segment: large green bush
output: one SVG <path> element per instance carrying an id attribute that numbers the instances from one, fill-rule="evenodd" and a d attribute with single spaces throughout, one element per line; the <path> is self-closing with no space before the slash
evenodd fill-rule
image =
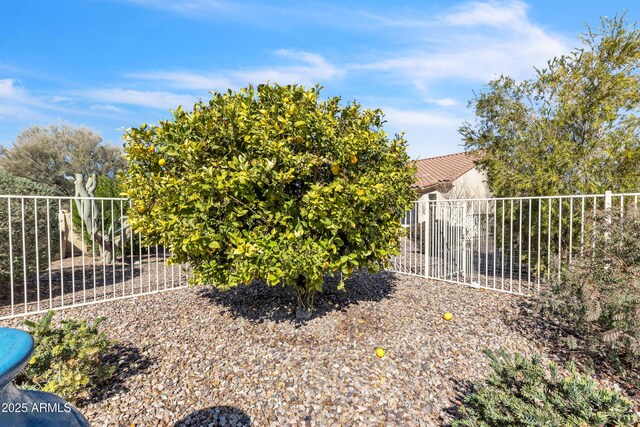
<path id="1" fill-rule="evenodd" d="M 91 322 L 74 320 L 62 320 L 60 326 L 52 325 L 55 311 L 50 311 L 36 322 L 24 321 L 35 341 L 35 351 L 24 370 L 16 379 L 16 384 L 21 387 L 41 389 L 45 391 L 57 394 L 68 400 L 73 401 L 88 397 L 93 389 L 112 377 L 115 372 L 115 367 L 106 365 L 101 360 L 111 347 L 110 343 L 103 332 L 98 331 L 99 325 L 106 319 L 102 317 Z"/>
<path id="2" fill-rule="evenodd" d="M 595 228 L 586 231 L 593 236 L 592 245 L 586 246 L 582 257 L 575 258 L 569 266 L 563 270 L 559 278 L 553 276 L 543 296 L 543 306 L 547 315 L 585 338 L 590 350 L 612 358 L 629 362 L 636 367 L 640 366 L 640 213 L 637 208 L 629 208 L 621 214 L 619 210 L 606 211 L 600 212 L 594 222 Z"/>
<path id="3" fill-rule="evenodd" d="M 403 231 L 400 221 L 415 195 L 410 189 L 414 170 L 407 166 L 406 142 L 400 135 L 390 140 L 382 128 L 384 121 L 382 111 L 364 109 L 355 102 L 342 107 L 338 97 L 321 100 L 318 87 L 308 90 L 299 86 L 260 85 L 235 92 L 215 93 L 210 101 L 197 103 L 191 113 L 177 108 L 172 119 L 153 125 L 130 129 L 125 136 L 125 152 L 130 164 L 122 183 L 137 207 L 130 214 L 131 226 L 148 236 L 148 243 L 170 247 L 175 262 L 188 262 L 193 269 L 193 282 L 199 284 L 211 284 L 224 289 L 261 279 L 270 285 L 293 285 L 298 293 L 299 315 L 310 316 L 314 293 L 322 290 L 324 274 L 338 270 L 345 278 L 358 268 L 380 269 L 397 250 L 398 241 Z"/>
<path id="4" fill-rule="evenodd" d="M 59 258 L 60 251 L 59 244 L 60 239 L 58 223 L 58 202 L 53 198 L 49 203 L 49 221 L 47 230 L 47 199 L 15 198 L 0 197 L 0 285 L 4 285 L 10 282 L 11 275 L 10 260 L 13 260 L 13 274 L 14 284 L 22 286 L 24 276 L 25 258 L 27 277 L 36 272 L 36 266 L 42 271 L 47 270 L 49 257 L 53 260 Z M 13 195 L 50 196 L 54 194 L 53 190 L 41 184 L 0 171 L 0 195 Z M 9 231 L 11 227 L 12 252 L 9 248 Z M 12 211 L 9 219 L 9 207 Z"/>
<path id="5" fill-rule="evenodd" d="M 543 365 L 538 355 L 528 359 L 518 354 L 512 356 L 504 351 L 495 353 L 488 350 L 484 352 L 491 358 L 490 364 L 494 371 L 484 382 L 476 385 L 476 390 L 465 397 L 465 403 L 459 408 L 462 418 L 453 422 L 453 427 L 518 427 L 522 426 L 545 427 L 633 426 L 640 421 L 632 410 L 630 401 L 620 394 L 600 388 L 592 378 L 578 373 L 572 362 L 567 367 L 569 374 L 562 377 L 556 364 Z"/>

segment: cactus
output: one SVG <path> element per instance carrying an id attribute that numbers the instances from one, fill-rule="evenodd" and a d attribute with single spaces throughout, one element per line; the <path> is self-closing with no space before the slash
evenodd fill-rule
<path id="1" fill-rule="evenodd" d="M 97 243 L 101 260 L 105 264 L 112 264 L 115 259 L 114 255 L 118 252 L 131 231 L 126 215 L 121 217 L 121 226 L 112 223 L 106 233 L 99 227 L 100 221 L 100 213 L 95 198 L 94 193 L 97 183 L 96 174 L 90 175 L 85 184 L 83 174 L 75 174 L 75 202 L 77 210 L 81 217 L 86 231 L 92 240 Z"/>

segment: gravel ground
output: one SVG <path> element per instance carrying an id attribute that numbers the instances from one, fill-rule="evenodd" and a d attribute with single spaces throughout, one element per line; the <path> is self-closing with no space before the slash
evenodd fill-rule
<path id="1" fill-rule="evenodd" d="M 334 279 L 329 279 L 326 292 L 316 298 L 316 310 L 312 319 L 302 324 L 294 321 L 293 297 L 287 289 L 254 285 L 222 293 L 206 288 L 188 288 L 65 310 L 60 317 L 80 318 L 109 317 L 103 325 L 110 338 L 120 342 L 110 361 L 120 366 L 118 377 L 100 390 L 92 400 L 78 405 L 93 426 L 201 426 L 290 425 L 294 426 L 387 425 L 429 426 L 449 423 L 453 407 L 470 382 L 480 378 L 490 371 L 481 349 L 504 347 L 511 351 L 547 353 L 542 342 L 526 332 L 526 301 L 523 297 L 391 273 L 358 274 L 347 281 L 347 291 L 336 291 Z M 374 355 L 377 346 L 387 349 L 384 359 Z M 448 310 L 456 316 L 449 323 L 440 318 Z M 0 322 L 2 326 L 19 324 L 14 320 Z"/>

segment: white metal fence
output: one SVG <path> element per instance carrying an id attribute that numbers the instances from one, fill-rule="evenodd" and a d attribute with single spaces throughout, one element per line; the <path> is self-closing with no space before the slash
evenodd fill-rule
<path id="1" fill-rule="evenodd" d="M 0 196 L 0 320 L 55 309 L 113 300 L 184 287 L 188 282 L 189 268 L 185 265 L 167 265 L 168 249 L 157 246 L 144 246 L 140 235 L 129 232 L 125 217 L 131 201 L 118 198 L 66 198 L 39 196 Z M 626 194 L 601 194 L 547 197 L 442 200 L 417 201 L 403 221 L 408 233 L 400 242 L 400 254 L 392 259 L 391 271 L 501 291 L 529 295 L 536 293 L 552 274 L 559 274 L 562 265 L 581 255 L 597 234 L 596 213 L 606 209 L 623 214 L 626 209 L 637 208 L 640 193 Z"/>
<path id="2" fill-rule="evenodd" d="M 167 266 L 168 249 L 157 246 L 143 246 L 141 236 L 128 231 L 125 213 L 131 203 L 126 199 L 112 198 L 67 198 L 40 196 L 0 196 L 0 320 L 55 309 L 90 304 L 183 287 L 188 284 L 188 267 L 183 265 Z M 79 214 L 80 209 L 89 209 L 87 217 Z M 63 215 L 66 210 L 72 215 Z"/>
<path id="3" fill-rule="evenodd" d="M 392 259 L 392 271 L 419 276 L 426 278 L 465 284 L 472 286 L 525 295 L 534 295 L 553 274 L 560 274 L 562 266 L 583 253 L 586 246 L 592 244 L 600 231 L 596 219 L 600 212 L 608 210 L 623 215 L 626 209 L 637 209 L 639 193 L 614 194 L 609 192 L 599 195 L 576 195 L 568 196 L 439 200 L 417 201 L 403 221 L 408 233 L 400 242 L 400 254 Z"/>

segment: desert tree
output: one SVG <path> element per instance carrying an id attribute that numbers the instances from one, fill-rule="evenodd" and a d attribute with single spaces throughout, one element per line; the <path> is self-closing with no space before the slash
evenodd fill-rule
<path id="1" fill-rule="evenodd" d="M 71 196 L 75 194 L 74 176 L 81 173 L 85 179 L 94 174 L 98 175 L 115 176 L 116 172 L 125 168 L 126 163 L 121 154 L 120 148 L 104 144 L 100 135 L 87 127 L 73 127 L 69 125 L 54 126 L 33 126 L 25 129 L 17 136 L 12 146 L 0 151 L 0 168 L 16 176 L 23 177 L 50 187 L 59 195 Z"/>
<path id="2" fill-rule="evenodd" d="M 531 196 L 602 193 L 607 190 L 616 191 L 637 191 L 640 186 L 640 116 L 640 81 L 637 76 L 640 62 L 640 33 L 635 24 L 629 26 L 623 15 L 615 18 L 602 18 L 600 27 L 595 31 L 587 27 L 587 31 L 579 36 L 582 45 L 568 54 L 550 60 L 546 68 L 539 69 L 535 78 L 519 82 L 506 75 L 490 82 L 487 90 L 475 96 L 468 104 L 476 113 L 475 123 L 464 123 L 460 129 L 466 149 L 480 152 L 479 166 L 486 171 L 492 192 L 499 197 Z"/>

